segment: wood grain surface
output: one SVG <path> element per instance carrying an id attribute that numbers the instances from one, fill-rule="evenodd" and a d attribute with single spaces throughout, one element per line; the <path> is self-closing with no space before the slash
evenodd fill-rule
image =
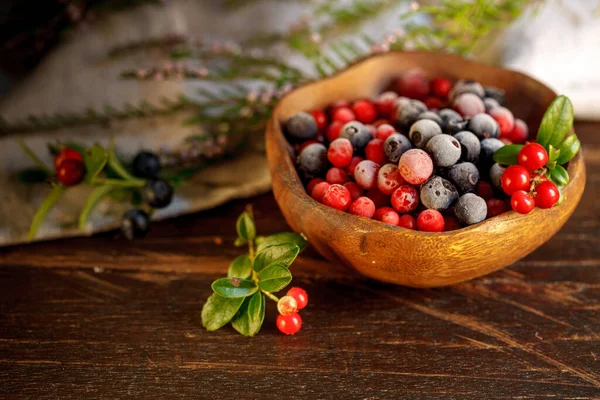
<path id="1" fill-rule="evenodd" d="M 264 327 L 256 338 L 244 338 L 228 327 L 208 334 L 199 323 L 200 308 L 211 291 L 209 282 L 225 273 L 229 261 L 240 252 L 233 245 L 235 219 L 247 202 L 234 202 L 211 211 L 156 224 L 147 240 L 131 243 L 114 239 L 116 232 L 85 238 L 0 249 L 0 398 L 14 399 L 161 398 L 240 399 L 273 398 L 333 399 L 600 399 L 600 245 L 600 124 L 580 123 L 575 127 L 583 143 L 588 173 L 587 187 L 578 209 L 561 231 L 534 253 L 505 270 L 472 281 L 440 289 L 411 289 L 374 282 L 321 258 L 310 246 L 293 266 L 296 284 L 309 291 L 309 305 L 302 313 L 304 327 L 292 338 L 276 333 L 274 304 L 269 304 Z M 259 232 L 273 233 L 287 228 L 271 194 L 253 199 Z"/>

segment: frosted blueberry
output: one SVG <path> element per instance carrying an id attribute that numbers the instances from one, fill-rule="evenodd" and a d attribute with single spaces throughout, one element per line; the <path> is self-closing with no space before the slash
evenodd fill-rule
<path id="1" fill-rule="evenodd" d="M 500 133 L 500 129 L 498 123 L 490 115 L 482 113 L 474 116 L 470 121 L 468 126 L 468 130 L 474 133 L 477 137 L 481 139 L 492 138 L 498 138 Z"/>
<path id="2" fill-rule="evenodd" d="M 446 123 L 445 127 L 444 132 L 445 133 L 449 135 L 453 135 L 459 132 L 467 130 L 469 124 L 469 120 L 468 119 L 462 120 L 450 120 Z"/>
<path id="3" fill-rule="evenodd" d="M 454 137 L 458 140 L 461 145 L 461 159 L 465 161 L 472 162 L 476 162 L 479 158 L 480 152 L 481 150 L 480 145 L 480 141 L 476 135 L 471 132 L 467 131 L 462 131 L 455 134 Z"/>
<path id="4" fill-rule="evenodd" d="M 497 163 L 495 163 L 490 169 L 490 178 L 492 185 L 498 189 L 501 189 L 501 178 L 503 173 L 506 168 Z"/>
<path id="5" fill-rule="evenodd" d="M 300 142 L 313 139 L 318 135 L 318 128 L 315 120 L 311 114 L 304 112 L 299 112 L 288 119 L 285 125 L 285 132 L 288 139 L 293 142 Z"/>
<path id="6" fill-rule="evenodd" d="M 411 143 L 407 137 L 403 135 L 398 133 L 394 133 L 387 138 L 384 143 L 384 152 L 386 156 L 390 161 L 390 162 L 397 163 L 404 152 L 412 148 Z"/>
<path id="7" fill-rule="evenodd" d="M 444 130 L 449 121 L 462 121 L 462 116 L 457 112 L 449 108 L 441 109 L 438 113 L 442 121 L 442 122 L 441 126 Z"/>
<path id="8" fill-rule="evenodd" d="M 422 149 L 425 148 L 429 140 L 433 137 L 437 135 L 441 135 L 442 131 L 439 125 L 435 122 L 426 118 L 421 120 L 417 121 L 412 125 L 410 129 L 409 134 L 410 139 L 415 146 Z"/>
<path id="9" fill-rule="evenodd" d="M 352 121 L 345 124 L 342 128 L 339 137 L 349 139 L 352 144 L 355 151 L 362 151 L 365 147 L 369 141 L 373 139 L 373 135 L 369 128 L 363 124 L 357 121 Z"/>
<path id="10" fill-rule="evenodd" d="M 455 186 L 461 194 L 475 191 L 476 186 L 479 181 L 480 177 L 479 171 L 473 163 L 467 162 L 461 162 L 450 167 L 447 173 L 448 174 L 448 178 Z"/>
<path id="11" fill-rule="evenodd" d="M 458 220 L 464 224 L 469 225 L 475 224 L 485 220 L 487 213 L 487 206 L 484 199 L 472 193 L 468 193 L 461 196 L 458 200 L 453 209 Z"/>
<path id="12" fill-rule="evenodd" d="M 494 138 L 488 138 L 482 140 L 480 145 L 481 145 L 480 159 L 487 161 L 493 160 L 493 156 L 496 151 L 500 148 L 504 146 L 504 143 L 498 139 Z"/>
<path id="13" fill-rule="evenodd" d="M 422 120 L 424 119 L 431 120 L 437 123 L 441 127 L 443 123 L 442 118 L 436 113 L 432 111 L 427 111 L 420 114 L 417 120 Z"/>
<path id="14" fill-rule="evenodd" d="M 461 94 L 468 93 L 472 93 L 476 95 L 481 98 L 485 97 L 485 91 L 483 87 L 480 83 L 470 79 L 468 80 L 460 80 L 455 84 L 450 93 L 449 97 L 452 99 Z"/>
<path id="15" fill-rule="evenodd" d="M 459 194 L 455 186 L 449 181 L 439 176 L 433 176 L 421 186 L 420 193 L 420 197 L 422 204 L 429 209 L 441 210 L 450 208 L 459 198 Z"/>
<path id="16" fill-rule="evenodd" d="M 400 103 L 396 111 L 396 121 L 401 128 L 407 129 L 415 122 L 420 114 L 427 111 L 427 107 L 421 101 L 415 100 L 411 100 L 407 103 Z"/>
<path id="17" fill-rule="evenodd" d="M 298 158 L 298 170 L 303 180 L 307 181 L 315 177 L 324 175 L 328 165 L 327 153 L 327 149 L 323 144 L 317 143 L 313 143 L 304 148 L 301 152 Z"/>
<path id="18" fill-rule="evenodd" d="M 490 97 L 486 97 L 483 101 L 486 109 L 486 112 L 488 112 L 492 109 L 501 107 L 500 103 L 495 99 Z"/>
<path id="19" fill-rule="evenodd" d="M 502 89 L 495 87 L 489 86 L 485 86 L 484 89 L 485 97 L 487 98 L 491 98 L 497 101 L 501 106 L 505 104 L 505 91 Z"/>
<path id="20" fill-rule="evenodd" d="M 455 164 L 460 159 L 461 153 L 461 146 L 457 139 L 449 135 L 443 134 L 432 137 L 427 144 L 426 151 L 431 155 L 434 165 L 441 167 L 448 167 Z"/>

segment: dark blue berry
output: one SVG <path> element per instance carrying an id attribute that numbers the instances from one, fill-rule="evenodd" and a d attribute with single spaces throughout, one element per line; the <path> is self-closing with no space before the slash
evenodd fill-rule
<path id="1" fill-rule="evenodd" d="M 505 99 L 505 91 L 502 89 L 495 87 L 490 86 L 486 86 L 484 89 L 485 97 L 494 99 L 495 100 L 502 106 L 504 106 L 506 102 Z"/>
<path id="2" fill-rule="evenodd" d="M 384 143 L 384 152 L 386 156 L 391 162 L 396 163 L 398 162 L 403 153 L 412 148 L 411 142 L 407 137 L 403 135 L 398 133 L 394 133 L 387 138 Z"/>
<path id="3" fill-rule="evenodd" d="M 479 158 L 480 153 L 481 149 L 480 146 L 480 141 L 474 133 L 467 131 L 462 131 L 455 134 L 454 137 L 458 140 L 461 145 L 461 160 L 475 163 Z"/>
<path id="4" fill-rule="evenodd" d="M 481 84 L 473 80 L 459 80 L 452 89 L 450 93 L 450 99 L 452 100 L 456 97 L 461 94 L 468 93 L 472 93 L 476 95 L 481 98 L 485 97 L 485 90 Z"/>
<path id="5" fill-rule="evenodd" d="M 498 123 L 489 115 L 484 113 L 473 116 L 475 117 L 471 118 L 468 126 L 468 130 L 474 133 L 477 137 L 481 139 L 492 138 L 498 138 L 500 133 L 500 129 Z"/>
<path id="6" fill-rule="evenodd" d="M 477 168 L 473 163 L 467 162 L 463 162 L 454 165 L 449 168 L 447 174 L 448 178 L 455 186 L 461 194 L 474 191 L 480 178 L 479 170 Z"/>
<path id="7" fill-rule="evenodd" d="M 288 119 L 285 125 L 285 131 L 286 135 L 291 142 L 301 142 L 313 139 L 318 135 L 318 127 L 316 122 L 311 114 L 304 112 L 299 112 Z"/>
<path id="8" fill-rule="evenodd" d="M 298 171 L 302 179 L 306 181 L 316 177 L 323 176 L 328 168 L 327 149 L 323 144 L 317 143 L 313 143 L 304 148 L 300 153 L 297 163 L 298 165 Z"/>
<path id="9" fill-rule="evenodd" d="M 132 240 L 136 238 L 140 238 L 144 237 L 147 233 L 149 229 L 150 225 L 150 218 L 148 214 L 144 211 L 140 209 L 133 209 L 128 211 L 123 215 L 121 223 L 121 232 L 127 239 Z"/>
<path id="10" fill-rule="evenodd" d="M 444 131 L 444 133 L 445 133 L 449 135 L 453 135 L 459 132 L 467 130 L 467 128 L 469 124 L 469 120 L 468 119 L 462 120 L 463 119 L 459 120 L 449 120 L 446 124 Z"/>
<path id="11" fill-rule="evenodd" d="M 153 153 L 144 151 L 137 154 L 133 161 L 133 171 L 134 175 L 141 178 L 152 179 L 156 178 L 157 175 L 160 170 L 161 166 L 160 160 L 158 156 Z"/>
<path id="12" fill-rule="evenodd" d="M 170 184 L 163 180 L 158 179 L 156 180 L 148 180 L 143 190 L 143 196 L 145 200 L 151 207 L 156 208 L 164 208 L 170 204 L 173 196 L 173 190 Z"/>
<path id="13" fill-rule="evenodd" d="M 495 99 L 490 97 L 486 97 L 483 101 L 486 109 L 486 112 L 488 112 L 493 109 L 501 107 L 500 103 L 496 100 Z"/>
<path id="14" fill-rule="evenodd" d="M 417 148 L 424 149 L 431 138 L 437 135 L 442 135 L 442 130 L 439 125 L 435 122 L 431 120 L 427 119 L 423 119 L 415 122 L 411 127 L 409 132 L 409 136 L 412 142 Z"/>
<path id="15" fill-rule="evenodd" d="M 501 178 L 503 173 L 506 168 L 497 163 L 495 163 L 490 169 L 489 176 L 490 174 L 490 178 L 492 185 L 498 189 L 501 189 Z"/>
<path id="16" fill-rule="evenodd" d="M 456 201 L 459 197 L 459 194 L 455 186 L 449 181 L 439 176 L 433 176 L 421 186 L 420 193 L 420 199 L 423 205 L 429 209 L 441 210 L 450 208 Z"/>
<path id="17" fill-rule="evenodd" d="M 462 121 L 462 117 L 459 113 L 454 110 L 449 108 L 441 109 L 438 113 L 441 119 L 442 119 L 442 123 L 440 126 L 444 129 L 445 129 L 449 121 Z"/>
<path id="18" fill-rule="evenodd" d="M 487 206 L 484 199 L 472 193 L 466 193 L 459 198 L 453 209 L 456 217 L 461 222 L 466 225 L 472 225 L 483 221 L 487 215 Z"/>
<path id="19" fill-rule="evenodd" d="M 435 122 L 441 127 L 443 123 L 443 121 L 441 117 L 435 112 L 431 111 L 427 111 L 425 112 L 420 114 L 417 120 L 421 120 L 426 119 L 431 120 Z"/>
<path id="20" fill-rule="evenodd" d="M 504 146 L 504 143 L 498 139 L 494 138 L 489 138 L 481 140 L 481 146 L 480 159 L 487 161 L 492 161 L 494 153 L 500 148 Z"/>
<path id="21" fill-rule="evenodd" d="M 441 134 L 431 138 L 427 144 L 426 149 L 427 153 L 429 153 L 435 165 L 439 167 L 448 167 L 455 164 L 461 158 L 461 146 L 457 139 L 449 135 Z"/>
<path id="22" fill-rule="evenodd" d="M 401 103 L 397 102 L 398 106 L 396 110 L 396 121 L 399 126 L 404 129 L 409 129 L 412 124 L 418 119 L 419 115 L 426 111 L 427 111 L 427 107 L 421 101 L 415 100 L 411 100 L 408 102 L 403 102 Z"/>
<path id="23" fill-rule="evenodd" d="M 348 139 L 352 144 L 355 151 L 359 152 L 363 151 L 368 142 L 372 140 L 373 136 L 370 130 L 363 124 L 357 121 L 351 121 L 343 126 L 340 133 L 340 137 Z"/>

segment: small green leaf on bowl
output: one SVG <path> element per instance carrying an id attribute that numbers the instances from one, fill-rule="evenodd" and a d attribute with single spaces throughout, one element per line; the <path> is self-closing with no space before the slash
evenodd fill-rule
<path id="1" fill-rule="evenodd" d="M 505 165 L 516 165 L 518 162 L 518 152 L 522 149 L 523 145 L 515 144 L 507 145 L 500 148 L 495 152 L 493 157 L 494 161 L 500 164 Z"/>
<path id="2" fill-rule="evenodd" d="M 550 144 L 558 148 L 560 144 L 572 127 L 574 118 L 573 107 L 571 102 L 566 96 L 562 95 L 556 98 L 547 109 L 544 115 L 538 131 L 537 142 L 539 143 L 548 149 Z"/>
<path id="3" fill-rule="evenodd" d="M 563 165 L 572 159 L 577 153 L 580 150 L 581 144 L 576 134 L 572 134 L 567 136 L 560 145 L 560 155 L 556 160 L 559 165 Z"/>
<path id="4" fill-rule="evenodd" d="M 552 169 L 550 171 L 550 177 L 553 182 L 559 186 L 564 186 L 568 184 L 569 182 L 569 176 L 567 170 L 563 167 L 559 165 L 557 165 Z"/>

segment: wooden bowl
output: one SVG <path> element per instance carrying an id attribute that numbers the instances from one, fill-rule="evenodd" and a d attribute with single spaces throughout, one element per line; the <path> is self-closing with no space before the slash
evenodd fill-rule
<path id="1" fill-rule="evenodd" d="M 564 201 L 560 206 L 544 210 L 537 208 L 526 216 L 512 211 L 456 231 L 433 233 L 414 231 L 359 217 L 324 206 L 307 195 L 288 152 L 288 145 L 281 129 L 281 123 L 297 112 L 324 107 L 339 99 L 352 100 L 375 96 L 389 86 L 404 70 L 420 66 L 430 77 L 441 76 L 453 79 L 472 78 L 484 84 L 506 89 L 507 103 L 517 116 L 527 122 L 533 137 L 536 133 L 545 110 L 557 95 L 553 91 L 534 79 L 520 73 L 467 60 L 455 56 L 426 52 L 392 52 L 365 59 L 329 78 L 300 87 L 283 98 L 273 112 L 266 132 L 267 154 L 275 197 L 289 225 L 296 231 L 304 234 L 312 245 L 326 258 L 352 268 L 364 275 L 378 280 L 414 287 L 432 287 L 448 285 L 478 277 L 500 269 L 529 254 L 553 236 L 565 223 L 575 209 L 583 193 L 586 173 L 581 152 L 568 164 L 570 183 L 564 188 Z"/>

